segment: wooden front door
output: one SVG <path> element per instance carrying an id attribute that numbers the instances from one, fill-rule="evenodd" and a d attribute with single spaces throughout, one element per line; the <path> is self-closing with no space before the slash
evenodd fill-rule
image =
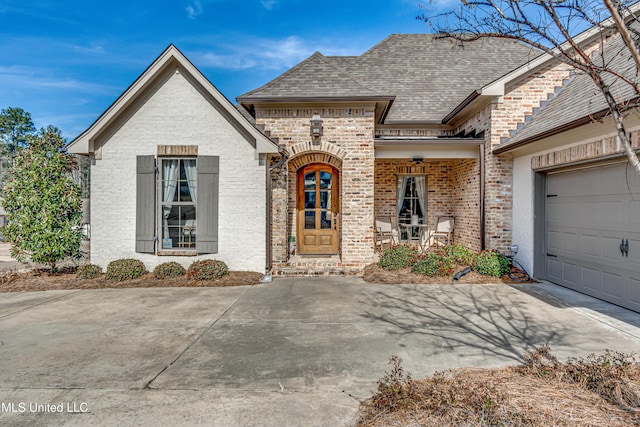
<path id="1" fill-rule="evenodd" d="M 327 164 L 311 164 L 300 169 L 297 174 L 297 249 L 299 254 L 313 254 L 322 255 L 337 254 L 339 245 L 339 177 L 338 170 Z"/>

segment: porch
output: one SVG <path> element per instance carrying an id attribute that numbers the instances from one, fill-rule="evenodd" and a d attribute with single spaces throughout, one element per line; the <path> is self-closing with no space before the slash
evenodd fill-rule
<path id="1" fill-rule="evenodd" d="M 417 237 L 418 228 L 406 227 L 411 224 L 419 224 L 427 230 L 435 230 L 439 217 L 451 217 L 455 219 L 453 242 L 465 245 L 476 252 L 482 249 L 481 228 L 481 180 L 480 161 L 476 158 L 460 158 L 456 159 L 411 160 L 405 159 L 376 159 L 374 181 L 375 188 L 374 199 L 374 217 L 387 217 L 391 219 L 392 229 L 397 230 L 401 241 L 406 241 Z M 407 232 L 412 232 L 414 236 L 408 236 Z"/>

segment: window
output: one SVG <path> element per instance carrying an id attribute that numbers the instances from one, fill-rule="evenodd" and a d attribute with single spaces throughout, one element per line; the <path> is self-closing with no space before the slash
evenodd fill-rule
<path id="1" fill-rule="evenodd" d="M 397 185 L 397 210 L 398 224 L 426 224 L 427 201 L 426 180 L 426 176 L 405 176 L 399 175 Z M 412 230 L 413 238 L 418 237 L 419 230 L 415 226 Z M 406 231 L 403 228 L 401 239 L 407 239 Z"/>
<path id="2" fill-rule="evenodd" d="M 189 255 L 218 253 L 218 211 L 219 177 L 219 156 L 168 157 L 145 155 L 137 156 L 136 177 L 136 223 L 135 252 L 165 255 Z"/>
<path id="3" fill-rule="evenodd" d="M 196 221 L 197 189 L 197 164 L 196 159 L 180 158 L 161 158 L 160 172 L 161 176 L 161 198 L 160 202 L 161 230 L 162 239 L 161 244 L 161 249 L 195 249 L 197 236 Z"/>

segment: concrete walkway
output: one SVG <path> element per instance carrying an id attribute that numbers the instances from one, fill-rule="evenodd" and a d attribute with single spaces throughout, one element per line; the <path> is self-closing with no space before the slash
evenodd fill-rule
<path id="1" fill-rule="evenodd" d="M 492 367 L 519 363 L 523 351 L 529 346 L 549 344 L 560 359 L 611 349 L 625 352 L 640 351 L 640 315 L 547 283 L 512 287 L 501 285 L 372 285 L 355 278 L 276 279 L 272 284 L 225 288 L 116 289 L 0 294 L 0 425 L 90 425 L 338 426 L 354 424 L 359 400 L 368 397 L 385 370 L 392 354 L 404 358 L 404 367 L 417 379 L 435 371 L 466 366 Z"/>

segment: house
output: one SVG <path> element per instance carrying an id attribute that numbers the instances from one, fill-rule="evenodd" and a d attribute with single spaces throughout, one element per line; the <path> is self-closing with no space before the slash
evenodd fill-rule
<path id="1" fill-rule="evenodd" d="M 198 258 L 222 258 L 232 269 L 269 270 L 277 274 L 359 274 L 375 259 L 374 218 L 387 216 L 405 239 L 413 237 L 418 227 L 434 228 L 439 216 L 455 217 L 454 241 L 476 250 L 517 251 L 515 258 L 532 275 L 640 311 L 640 263 L 637 257 L 640 180 L 627 166 L 602 100 L 595 98 L 589 80 L 555 59 L 509 40 L 488 39 L 462 44 L 424 34 L 394 34 L 359 56 L 337 57 L 316 53 L 272 81 L 238 97 L 235 109 L 174 46 L 170 46 L 91 127 L 70 144 L 69 151 L 92 157 L 92 262 L 103 265 L 116 258 L 137 257 L 150 266 L 173 259 L 186 264 Z M 597 32 L 586 31 L 579 41 L 596 50 L 601 40 Z M 640 120 L 633 118 L 628 129 L 639 148 Z M 619 85 L 621 100 L 633 94 Z M 607 43 L 620 43 L 614 36 Z"/>
<path id="2" fill-rule="evenodd" d="M 256 129 L 184 56 L 175 46 L 169 46 L 117 100 L 84 132 L 69 144 L 68 152 L 91 156 L 91 261 L 105 268 L 110 261 L 122 258 L 138 258 L 149 268 L 168 261 L 176 261 L 187 266 L 196 259 L 216 258 L 225 261 L 231 269 L 263 271 L 266 263 L 267 245 L 265 187 L 269 168 L 268 155 L 278 153 L 279 149 L 270 139 Z"/>
<path id="3" fill-rule="evenodd" d="M 544 64 L 532 69 L 530 65 L 540 54 L 519 43 L 497 39 L 462 44 L 424 34 L 394 34 L 358 57 L 329 57 L 317 53 L 265 85 L 238 97 L 237 101 L 255 118 L 256 123 L 287 149 L 289 157 L 286 166 L 273 171 L 272 258 L 275 272 L 330 270 L 359 273 L 374 259 L 374 217 L 391 216 L 394 227 L 412 222 L 434 229 L 438 217 L 451 215 L 455 218 L 454 240 L 473 249 L 508 249 L 511 245 L 511 158 L 494 156 L 492 151 L 526 113 L 536 106 L 568 78 L 569 71 Z M 322 132 L 313 137 L 310 132 L 314 116 L 316 122 L 321 120 Z M 297 252 L 292 257 L 285 243 L 294 237 Z"/>

